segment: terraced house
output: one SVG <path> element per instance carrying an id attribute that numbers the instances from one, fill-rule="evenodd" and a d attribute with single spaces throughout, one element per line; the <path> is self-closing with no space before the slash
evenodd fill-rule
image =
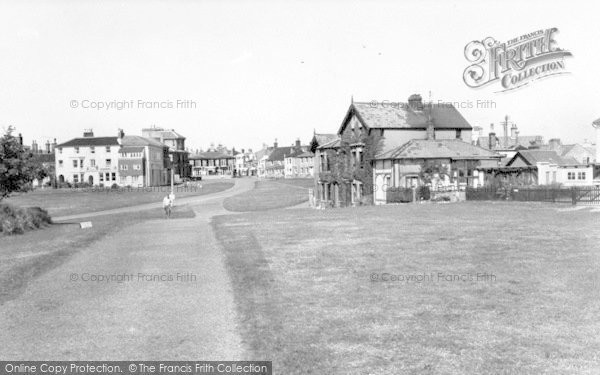
<path id="1" fill-rule="evenodd" d="M 409 96 L 408 102 L 394 105 L 374 105 L 370 103 L 352 102 L 346 113 L 334 139 L 314 147 L 318 156 L 315 160 L 315 178 L 314 199 L 318 206 L 340 206 L 389 202 L 387 195 L 380 192 L 387 189 L 432 184 L 423 176 L 430 163 L 439 164 L 438 177 L 445 184 L 458 188 L 460 182 L 466 182 L 466 178 L 476 173 L 476 167 L 483 162 L 497 165 L 499 158 L 493 151 L 487 152 L 481 148 L 470 144 L 472 136 L 472 127 L 452 104 L 446 103 L 423 103 L 421 96 L 416 94 Z M 412 150 L 424 148 L 415 158 L 403 158 L 399 149 L 405 146 L 413 141 Z M 440 143 L 448 151 L 442 159 L 434 152 Z M 418 140 L 438 141 L 436 145 L 428 145 Z M 462 162 L 451 162 L 456 157 Z"/>

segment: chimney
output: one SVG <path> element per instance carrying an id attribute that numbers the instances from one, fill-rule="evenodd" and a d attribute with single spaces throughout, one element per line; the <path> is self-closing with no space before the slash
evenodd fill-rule
<path id="1" fill-rule="evenodd" d="M 497 135 L 493 132 L 490 132 L 489 135 L 489 141 L 488 145 L 490 150 L 491 150 L 495 149 L 496 141 L 495 142 L 496 136 Z"/>
<path id="2" fill-rule="evenodd" d="M 274 146 L 272 147 L 277 148 L 278 146 L 277 137 L 274 142 Z"/>
<path id="3" fill-rule="evenodd" d="M 34 139 L 34 141 L 32 141 L 32 144 L 31 149 L 33 153 L 38 153 L 38 148 L 37 143 Z"/>
<path id="4" fill-rule="evenodd" d="M 559 151 L 561 147 L 561 143 L 560 139 L 556 138 L 555 138 L 548 140 L 548 145 L 550 150 L 555 151 Z"/>
<path id="5" fill-rule="evenodd" d="M 122 144 L 122 140 L 124 136 L 124 132 L 123 129 L 119 128 L 118 130 L 117 141 L 120 146 Z"/>
<path id="6" fill-rule="evenodd" d="M 517 131 L 517 127 L 516 123 L 513 123 L 511 127 L 511 133 L 510 135 L 511 139 L 516 139 L 516 135 L 518 130 Z"/>
<path id="7" fill-rule="evenodd" d="M 295 145 L 296 147 L 300 147 L 301 145 L 300 139 L 298 139 L 295 141 Z"/>
<path id="8" fill-rule="evenodd" d="M 515 133 L 515 146 L 519 146 L 519 132 L 520 134 L 519 130 L 516 130 Z"/>
<path id="9" fill-rule="evenodd" d="M 408 99 L 408 106 L 414 110 L 418 110 L 419 111 L 423 110 L 423 104 L 421 95 L 417 94 L 412 94 Z"/>
<path id="10" fill-rule="evenodd" d="M 94 137 L 93 129 L 85 129 L 83 135 L 84 138 L 87 138 Z"/>
<path id="11" fill-rule="evenodd" d="M 22 144 L 23 146 L 23 138 L 21 133 L 19 133 L 17 139 L 18 137 L 18 140 L 21 146 Z"/>
<path id="12" fill-rule="evenodd" d="M 57 145 L 56 137 L 55 139 L 54 137 L 53 142 L 51 145 L 51 152 L 54 153 L 55 151 L 55 149 Z"/>
<path id="13" fill-rule="evenodd" d="M 46 153 L 48 153 L 49 155 L 50 151 L 50 142 L 49 139 L 46 143 Z"/>

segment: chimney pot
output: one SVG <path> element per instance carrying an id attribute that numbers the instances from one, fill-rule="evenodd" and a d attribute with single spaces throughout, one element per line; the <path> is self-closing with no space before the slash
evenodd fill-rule
<path id="1" fill-rule="evenodd" d="M 489 140 L 488 145 L 490 150 L 493 150 L 495 147 L 496 140 L 495 142 L 495 140 L 496 136 L 494 132 L 490 132 L 489 135 Z"/>
<path id="2" fill-rule="evenodd" d="M 421 95 L 417 94 L 412 94 L 408 99 L 409 108 L 410 107 L 414 110 L 423 110 L 423 104 Z"/>

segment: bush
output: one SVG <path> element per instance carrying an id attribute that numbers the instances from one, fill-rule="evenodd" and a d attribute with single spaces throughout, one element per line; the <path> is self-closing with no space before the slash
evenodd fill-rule
<path id="1" fill-rule="evenodd" d="M 25 232 L 43 227 L 52 223 L 51 218 L 46 211 L 38 207 L 24 208 L 15 207 L 8 204 L 0 204 L 0 232 L 4 235 L 21 234 Z"/>
<path id="2" fill-rule="evenodd" d="M 430 188 L 429 187 L 425 185 L 422 185 L 417 188 L 417 196 L 418 200 L 430 200 L 431 196 Z"/>
<path id="3" fill-rule="evenodd" d="M 111 190 L 112 189 L 114 190 L 119 188 L 119 186 L 115 183 L 114 182 L 111 186 Z"/>

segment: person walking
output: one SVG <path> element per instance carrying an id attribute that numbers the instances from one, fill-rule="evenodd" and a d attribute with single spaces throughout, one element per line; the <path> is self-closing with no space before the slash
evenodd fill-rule
<path id="1" fill-rule="evenodd" d="M 171 215 L 172 203 L 172 202 L 169 196 L 165 196 L 163 200 L 163 208 L 165 211 L 166 218 L 169 219 Z"/>

